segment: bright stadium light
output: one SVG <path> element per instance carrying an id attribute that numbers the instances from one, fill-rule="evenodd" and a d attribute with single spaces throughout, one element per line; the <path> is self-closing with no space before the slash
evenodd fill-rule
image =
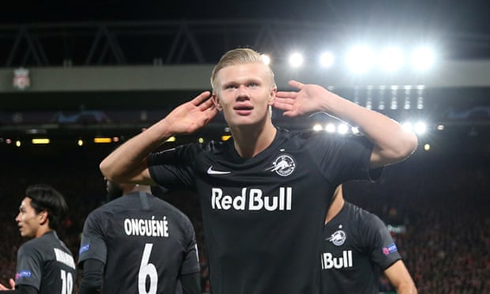
<path id="1" fill-rule="evenodd" d="M 351 127 L 351 132 L 354 134 L 359 134 L 360 132 L 358 127 Z"/>
<path id="2" fill-rule="evenodd" d="M 319 124 L 315 124 L 313 127 L 313 130 L 316 131 L 320 131 L 324 128 Z"/>
<path id="3" fill-rule="evenodd" d="M 303 63 L 303 56 L 301 54 L 297 53 L 292 53 L 289 58 L 289 62 L 291 66 L 296 68 L 301 66 Z"/>
<path id="4" fill-rule="evenodd" d="M 339 134 L 347 134 L 347 133 L 349 129 L 347 124 L 342 123 L 342 125 L 341 123 L 338 127 L 338 130 L 337 130 Z"/>
<path id="5" fill-rule="evenodd" d="M 389 47 L 382 51 L 379 57 L 379 59 L 380 65 L 383 70 L 387 72 L 394 72 L 398 70 L 402 67 L 404 62 L 403 58 L 403 54 L 400 48 L 393 47 Z"/>
<path id="6" fill-rule="evenodd" d="M 420 134 L 421 135 L 425 133 L 427 129 L 427 125 L 423 122 L 417 122 L 414 127 L 414 130 L 416 134 Z"/>
<path id="7" fill-rule="evenodd" d="M 271 61 L 271 60 L 270 56 L 266 54 L 262 54 L 261 56 L 262 60 L 266 65 L 270 65 Z"/>
<path id="8" fill-rule="evenodd" d="M 358 46 L 353 48 L 348 52 L 347 57 L 347 64 L 352 71 L 356 73 L 363 73 L 367 71 L 373 64 L 373 56 L 374 56 L 372 51 L 369 47 L 365 46 Z"/>
<path id="9" fill-rule="evenodd" d="M 332 53 L 330 52 L 325 52 L 321 54 L 320 59 L 320 63 L 323 67 L 328 68 L 330 68 L 334 63 L 334 57 Z"/>
<path id="10" fill-rule="evenodd" d="M 432 49 L 427 47 L 421 47 L 417 48 L 413 51 L 411 59 L 412 65 L 415 69 L 421 71 L 430 69 L 432 67 L 434 63 L 435 57 L 434 53 Z"/>
<path id="11" fill-rule="evenodd" d="M 336 130 L 336 128 L 334 124 L 332 123 L 330 123 L 326 125 L 325 130 L 330 133 L 334 133 Z"/>
<path id="12" fill-rule="evenodd" d="M 413 129 L 413 124 L 410 122 L 406 122 L 402 123 L 402 128 L 407 131 L 412 131 Z"/>

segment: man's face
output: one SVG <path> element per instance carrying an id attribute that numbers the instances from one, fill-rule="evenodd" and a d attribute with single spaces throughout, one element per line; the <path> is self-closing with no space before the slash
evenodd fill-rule
<path id="1" fill-rule="evenodd" d="M 215 98 L 218 105 L 223 111 L 225 119 L 230 127 L 238 126 L 251 125 L 263 122 L 268 118 L 269 106 L 273 104 L 276 92 L 276 88 L 273 85 L 271 74 L 267 67 L 263 64 L 258 62 L 229 66 L 222 69 L 217 73 L 218 87 Z"/>
<path id="2" fill-rule="evenodd" d="M 21 203 L 19 209 L 19 213 L 15 219 L 18 224 L 20 233 L 22 237 L 36 237 L 38 230 L 43 219 L 43 213 L 36 214 L 35 209 L 31 205 L 31 200 L 29 197 L 25 197 Z"/>

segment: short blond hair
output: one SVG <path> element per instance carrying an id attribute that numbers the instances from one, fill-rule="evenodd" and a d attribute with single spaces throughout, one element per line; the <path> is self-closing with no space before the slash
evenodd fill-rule
<path id="1" fill-rule="evenodd" d="M 211 79 L 210 79 L 213 92 L 215 92 L 218 87 L 218 84 L 216 80 L 217 75 L 220 70 L 226 67 L 235 65 L 251 63 L 261 63 L 269 69 L 271 76 L 271 80 L 273 87 L 277 87 L 276 86 L 274 78 L 274 74 L 272 70 L 269 65 L 265 64 L 261 55 L 256 51 L 252 49 L 248 48 L 237 48 L 226 52 L 221 58 L 214 68 L 211 75 Z"/>

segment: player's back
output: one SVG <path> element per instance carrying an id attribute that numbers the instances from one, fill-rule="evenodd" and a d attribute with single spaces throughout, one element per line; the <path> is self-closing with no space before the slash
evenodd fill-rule
<path id="1" fill-rule="evenodd" d="M 50 231 L 42 236 L 31 240 L 21 246 L 19 250 L 16 277 L 16 285 L 27 285 L 35 287 L 42 294 L 64 293 L 69 294 L 73 293 L 74 284 L 76 280 L 76 268 L 72 253 L 68 249 L 63 242 L 59 240 L 55 231 Z"/>
<path id="2" fill-rule="evenodd" d="M 106 255 L 104 281 L 103 289 L 104 293 L 132 293 L 175 293 L 179 275 L 198 272 L 199 271 L 193 226 L 184 214 L 168 203 L 152 195 L 141 192 L 135 192 L 123 196 L 101 207 L 93 212 L 87 220 L 94 229 L 99 231 L 105 243 L 107 251 Z"/>

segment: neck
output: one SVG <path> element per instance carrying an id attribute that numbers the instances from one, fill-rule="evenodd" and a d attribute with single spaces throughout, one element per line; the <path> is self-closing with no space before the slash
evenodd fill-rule
<path id="1" fill-rule="evenodd" d="M 133 192 L 139 192 L 139 191 L 151 194 L 151 187 L 146 185 L 140 185 L 136 184 L 138 185 L 134 185 L 123 187 L 123 195 Z"/>
<path id="2" fill-rule="evenodd" d="M 43 227 L 39 227 L 36 233 L 35 238 L 38 238 L 42 236 L 47 233 L 52 231 L 52 229 L 47 226 L 41 226 Z"/>
<path id="3" fill-rule="evenodd" d="M 335 198 L 331 204 L 327 212 L 325 223 L 326 224 L 332 220 L 335 217 L 335 215 L 336 217 L 343 207 L 345 202 L 343 198 L 342 194 L 337 194 Z"/>
<path id="4" fill-rule="evenodd" d="M 234 145 L 237 152 L 242 158 L 251 158 L 255 156 L 264 150 L 271 145 L 276 135 L 277 129 L 271 124 L 273 123 L 269 121 L 263 128 L 257 130 L 256 125 L 249 128 L 232 129 L 232 134 L 234 141 Z"/>

